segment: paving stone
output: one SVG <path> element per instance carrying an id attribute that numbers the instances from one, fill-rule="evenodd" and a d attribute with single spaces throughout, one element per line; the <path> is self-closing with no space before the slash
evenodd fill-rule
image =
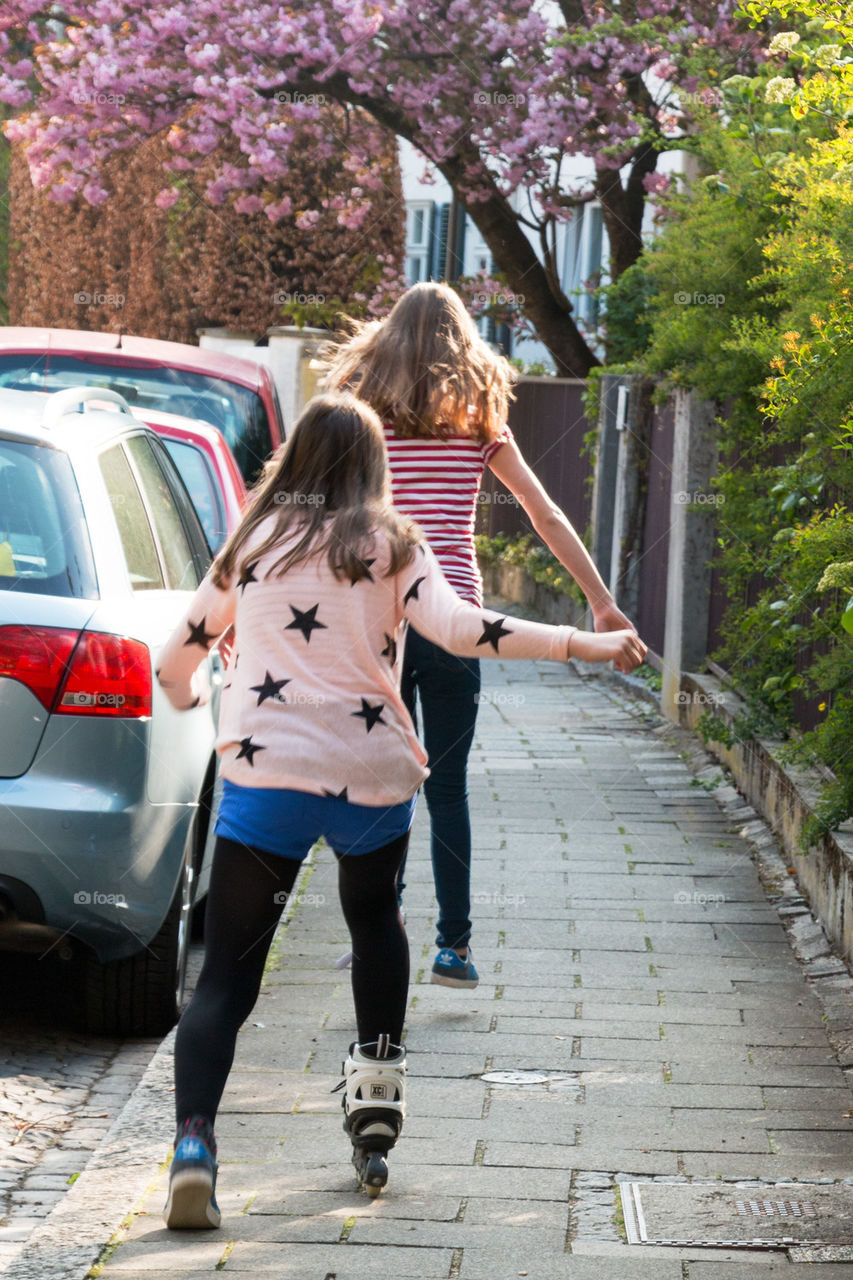
<path id="1" fill-rule="evenodd" d="M 853 1177 L 847 1150 L 851 1093 L 825 1035 L 824 1013 L 761 886 L 748 848 L 713 797 L 689 786 L 691 776 L 667 737 L 680 731 L 660 724 L 660 735 L 639 721 L 598 676 L 587 681 L 558 665 L 485 662 L 488 687 L 521 690 L 526 701 L 508 711 L 483 703 L 473 761 L 475 951 L 482 981 L 475 993 L 431 986 L 435 910 L 424 806 L 417 816 L 405 892 L 414 979 L 406 1028 L 410 1060 L 407 1126 L 390 1159 L 390 1185 L 376 1202 L 357 1191 L 334 1088 L 353 1023 L 348 975 L 333 969 L 347 938 L 336 899 L 334 860 L 321 849 L 310 883 L 329 900 L 321 911 L 295 918 L 255 1014 L 238 1039 L 237 1058 L 218 1126 L 223 1156 L 219 1185 L 225 1220 L 219 1253 L 193 1254 L 190 1236 L 174 1244 L 157 1219 L 166 1180 L 162 1178 L 102 1275 L 211 1274 L 215 1269 L 306 1280 L 456 1276 L 461 1280 L 509 1280 L 524 1273 L 539 1280 L 695 1280 L 699 1266 L 726 1265 L 728 1275 L 773 1275 L 777 1265 L 740 1254 L 630 1248 L 614 1237 L 614 1178 Z M 557 1072 L 563 1086 L 489 1087 L 479 1077 L 488 1069 Z M 837 982 L 839 1027 L 853 987 Z"/>

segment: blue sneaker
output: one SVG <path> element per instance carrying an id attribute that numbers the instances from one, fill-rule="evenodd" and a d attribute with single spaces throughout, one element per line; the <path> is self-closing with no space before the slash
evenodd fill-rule
<path id="1" fill-rule="evenodd" d="M 215 1198 L 215 1188 L 217 1169 L 215 1140 L 208 1122 L 184 1125 L 184 1135 L 179 1138 L 171 1164 L 168 1199 L 164 1211 L 165 1225 L 171 1229 L 206 1229 L 219 1227 L 222 1217 Z M 206 1128 L 205 1140 L 200 1136 Z"/>
<path id="2" fill-rule="evenodd" d="M 431 973 L 431 983 L 452 987 L 471 989 L 478 987 L 479 977 L 473 962 L 471 949 L 469 945 L 466 959 L 462 960 L 452 948 L 442 948 L 437 955 Z"/>

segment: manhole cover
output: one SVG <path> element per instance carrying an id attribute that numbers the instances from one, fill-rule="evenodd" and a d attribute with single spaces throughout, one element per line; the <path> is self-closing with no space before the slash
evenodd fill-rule
<path id="1" fill-rule="evenodd" d="M 483 1074 L 480 1078 L 487 1083 L 513 1085 L 540 1085 L 546 1083 L 549 1078 L 547 1073 L 528 1070 L 518 1070 L 516 1071 L 494 1071 Z"/>
<path id="2" fill-rule="evenodd" d="M 480 1077 L 483 1081 L 492 1084 L 518 1087 L 533 1086 L 546 1086 L 550 1089 L 558 1090 L 579 1089 L 576 1075 L 563 1072 L 553 1072 L 529 1070 L 488 1071 Z"/>
<path id="3" fill-rule="evenodd" d="M 833 1245 L 853 1242 L 853 1187 L 799 1184 L 703 1184 L 681 1185 L 633 1182 L 621 1184 L 622 1207 L 629 1243 L 638 1244 L 756 1248 L 786 1248 L 792 1245 Z"/>

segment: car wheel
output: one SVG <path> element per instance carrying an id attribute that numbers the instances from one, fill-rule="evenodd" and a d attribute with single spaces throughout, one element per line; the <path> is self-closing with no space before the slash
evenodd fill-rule
<path id="1" fill-rule="evenodd" d="M 83 1017 L 86 1030 L 94 1033 L 130 1036 L 154 1036 L 166 1034 L 177 1020 L 183 1003 L 194 887 L 193 846 L 189 840 L 178 886 L 166 917 L 158 933 L 143 950 L 131 956 L 103 964 L 90 954 L 85 957 L 83 992 L 84 1008 Z"/>

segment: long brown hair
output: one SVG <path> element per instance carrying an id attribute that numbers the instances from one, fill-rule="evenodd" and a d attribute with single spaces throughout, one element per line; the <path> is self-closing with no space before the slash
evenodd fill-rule
<path id="1" fill-rule="evenodd" d="M 385 319 L 353 326 L 353 333 L 327 352 L 325 385 L 331 388 L 348 387 L 375 410 L 382 420 L 393 424 L 397 437 L 465 435 L 483 441 L 495 440 L 505 422 L 515 372 L 506 359 L 494 353 L 481 337 L 457 293 L 444 283 L 422 282 L 406 290 Z"/>
<path id="2" fill-rule="evenodd" d="M 386 448 L 381 423 L 372 409 L 349 393 L 316 396 L 307 405 L 287 439 L 268 462 L 250 497 L 250 504 L 238 528 L 230 535 L 215 563 L 212 576 L 217 586 L 226 586 L 241 559 L 241 553 L 259 524 L 274 516 L 274 526 L 261 543 L 251 548 L 252 559 L 259 558 L 297 534 L 295 539 L 267 574 L 282 574 L 311 555 L 325 552 L 335 577 L 355 582 L 370 575 L 367 563 L 376 530 L 386 534 L 390 550 L 389 576 L 410 562 L 421 535 L 418 528 L 391 507 Z"/>

